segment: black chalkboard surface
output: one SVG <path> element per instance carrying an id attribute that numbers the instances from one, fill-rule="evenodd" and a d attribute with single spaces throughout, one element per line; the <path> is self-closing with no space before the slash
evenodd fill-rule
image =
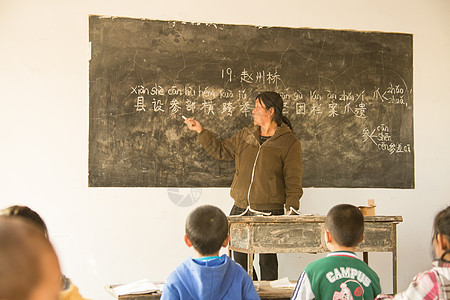
<path id="1" fill-rule="evenodd" d="M 193 117 L 223 140 L 252 123 L 251 113 L 256 95 L 261 91 L 270 90 L 280 92 L 285 102 L 285 113 L 292 122 L 303 149 L 303 187 L 343 187 L 414 188 L 413 97 L 412 38 L 411 34 L 213 24 L 93 16 L 89 16 L 89 38 L 92 46 L 89 75 L 89 187 L 229 187 L 234 173 L 234 162 L 221 162 L 210 157 L 197 142 L 196 133 L 186 129 L 182 116 Z"/>

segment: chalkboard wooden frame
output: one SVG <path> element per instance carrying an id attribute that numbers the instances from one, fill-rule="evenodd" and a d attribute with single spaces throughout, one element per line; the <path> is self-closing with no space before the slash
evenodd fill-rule
<path id="1" fill-rule="evenodd" d="M 209 157 L 197 142 L 195 133 L 186 129 L 182 116 L 194 117 L 219 137 L 225 139 L 252 123 L 251 112 L 256 94 L 265 90 L 275 90 L 283 96 L 285 103 L 285 113 L 294 125 L 294 131 L 301 142 L 303 151 L 303 187 L 386 188 L 414 189 L 413 78 L 412 34 L 319 29 L 195 23 L 112 17 L 91 15 L 89 19 L 89 38 L 92 50 L 89 71 L 89 187 L 229 187 L 234 173 L 234 162 L 221 162 Z"/>

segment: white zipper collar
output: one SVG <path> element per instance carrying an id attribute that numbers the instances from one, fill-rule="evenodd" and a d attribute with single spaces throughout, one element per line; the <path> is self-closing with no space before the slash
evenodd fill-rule
<path id="1" fill-rule="evenodd" d="M 265 216 L 271 215 L 271 213 L 267 213 L 255 210 L 251 208 L 250 201 L 250 194 L 253 183 L 255 170 L 256 168 L 256 164 L 261 150 L 261 146 L 254 135 L 252 134 L 256 141 L 258 145 L 258 152 L 257 152 L 253 166 L 251 179 L 248 191 L 247 198 L 247 203 L 248 205 L 245 211 L 241 214 L 239 215 L 243 215 L 248 211 L 258 214 L 267 215 Z"/>

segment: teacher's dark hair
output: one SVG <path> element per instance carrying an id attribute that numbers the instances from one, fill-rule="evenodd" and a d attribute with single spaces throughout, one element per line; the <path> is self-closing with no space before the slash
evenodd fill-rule
<path id="1" fill-rule="evenodd" d="M 289 126 L 289 127 L 293 132 L 293 128 L 291 123 L 287 117 L 283 115 L 283 100 L 280 94 L 271 91 L 267 91 L 261 93 L 256 96 L 256 100 L 257 100 L 263 103 L 266 109 L 274 108 L 274 120 L 277 124 L 279 127 L 283 123 L 284 123 Z"/>

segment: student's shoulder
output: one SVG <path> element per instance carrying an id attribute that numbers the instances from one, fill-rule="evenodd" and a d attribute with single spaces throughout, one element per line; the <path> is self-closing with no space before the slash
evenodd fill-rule
<path id="1" fill-rule="evenodd" d="M 234 283 L 240 282 L 239 284 L 241 287 L 243 295 L 243 299 L 249 300 L 253 300 L 260 299 L 260 298 L 256 290 L 252 279 L 244 268 L 233 260 L 227 258 L 227 263 L 229 264 L 229 268 L 232 269 L 232 275 L 234 272 L 233 279 Z"/>
<path id="2" fill-rule="evenodd" d="M 181 263 L 171 272 L 166 281 L 178 280 L 176 279 L 182 276 L 191 272 L 190 269 L 190 264 L 192 263 L 192 259 L 190 258 L 188 258 Z"/>
<path id="3" fill-rule="evenodd" d="M 379 277 L 377 273 L 370 267 L 365 263 L 363 261 L 364 265 L 365 266 L 367 267 L 367 271 L 370 275 L 371 276 L 379 282 Z"/>
<path id="4" fill-rule="evenodd" d="M 165 282 L 164 286 L 165 288 L 177 283 L 180 279 L 179 275 L 178 274 L 177 269 L 173 271 L 172 271 L 166 279 Z"/>
<path id="5" fill-rule="evenodd" d="M 187 261 L 184 262 L 177 266 L 176 269 L 171 272 L 165 281 L 163 291 L 163 295 L 166 295 L 160 299 L 178 299 L 177 297 L 181 294 L 180 290 L 183 290 L 183 286 L 184 286 L 183 282 L 186 278 L 191 276 L 189 269 L 186 265 Z"/>

